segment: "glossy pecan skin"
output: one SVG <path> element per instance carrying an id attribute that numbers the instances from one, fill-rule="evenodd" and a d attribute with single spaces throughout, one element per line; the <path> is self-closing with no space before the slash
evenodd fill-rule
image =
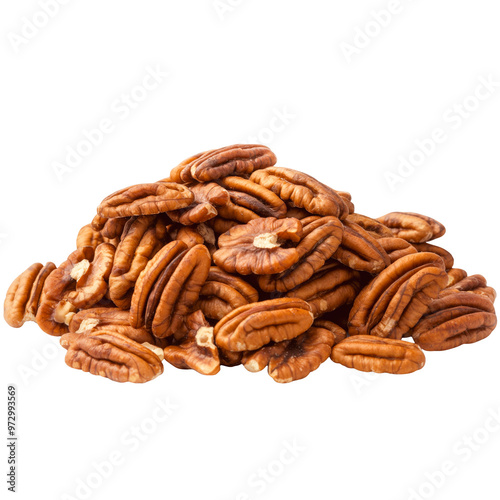
<path id="1" fill-rule="evenodd" d="M 407 374 L 421 369 L 425 363 L 425 355 L 417 345 L 404 341 L 367 335 L 360 335 L 347 338 L 333 347 L 331 357 L 334 362 L 339 363 L 347 367 L 366 372 L 386 373 L 397 374 Z"/>
<path id="2" fill-rule="evenodd" d="M 427 216 L 411 212 L 392 212 L 376 219 L 381 223 L 390 228 L 395 236 L 406 240 L 412 243 L 424 243 L 440 237 L 444 235 L 446 231 L 444 225 L 432 218 Z"/>

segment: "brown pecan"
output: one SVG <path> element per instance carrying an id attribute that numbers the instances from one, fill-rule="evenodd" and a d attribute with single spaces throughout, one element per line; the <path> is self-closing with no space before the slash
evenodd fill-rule
<path id="1" fill-rule="evenodd" d="M 346 220 L 344 222 L 344 229 L 342 242 L 333 257 L 352 269 L 369 272 L 373 274 L 378 273 L 387 267 L 392 262 L 379 241 L 357 224 Z"/>
<path id="2" fill-rule="evenodd" d="M 165 360 L 177 368 L 185 369 L 190 368 L 204 375 L 214 375 L 220 371 L 220 363 L 218 350 L 213 341 L 214 337 L 213 333 L 213 329 L 205 319 L 202 312 L 199 310 L 189 315 L 186 319 L 187 335 L 182 340 L 164 348 L 164 352 Z"/>
<path id="3" fill-rule="evenodd" d="M 176 182 L 190 182 L 194 179 L 203 182 L 207 182 L 222 178 L 231 175 L 250 175 L 254 170 L 265 168 L 274 165 L 277 161 L 275 155 L 268 147 L 260 145 L 244 145 L 238 144 L 198 154 L 185 160 L 172 170 L 169 177 Z"/>
<path id="4" fill-rule="evenodd" d="M 303 229 L 302 238 L 296 249 L 299 255 L 299 260 L 289 268 L 281 273 L 272 275 L 263 276 L 259 278 L 259 285 L 261 289 L 267 292 L 275 292 L 273 291 L 285 292 L 289 291 L 305 282 L 324 265 L 326 261 L 332 257 L 338 248 L 342 240 L 344 228 L 340 220 L 335 217 L 311 217 L 302 220 Z"/>
<path id="5" fill-rule="evenodd" d="M 353 302 L 360 288 L 359 273 L 338 263 L 328 263 L 321 269 L 308 281 L 287 293 L 288 297 L 300 298 L 309 304 L 315 318 L 321 315 L 334 310 L 342 306 Z"/>
<path id="6" fill-rule="evenodd" d="M 186 244 L 180 240 L 176 240 L 164 246 L 148 263 L 137 279 L 132 297 L 129 316 L 129 324 L 135 328 L 140 328 L 146 324 L 146 310 L 151 293 L 160 277 L 168 281 L 176 268 L 181 257 L 186 253 L 188 248 Z M 165 274 L 166 268 L 168 270 Z"/>
<path id="7" fill-rule="evenodd" d="M 425 355 L 418 346 L 412 343 L 404 341 L 386 338 L 382 338 L 369 335 L 359 335 L 347 338 L 334 346 L 332 350 L 331 359 L 335 362 L 350 368 L 354 368 L 361 371 L 368 372 L 399 374 L 404 374 L 411 373 L 420 369 L 425 365 Z"/>
<path id="8" fill-rule="evenodd" d="M 91 246 L 94 250 L 98 245 L 103 242 L 103 238 L 100 232 L 93 229 L 90 223 L 87 225 L 82 227 L 78 233 L 76 243 L 76 247 L 79 248 L 86 246 Z"/>
<path id="9" fill-rule="evenodd" d="M 244 223 L 259 217 L 273 217 L 280 218 L 284 217 L 287 211 L 286 205 L 278 196 L 268 189 L 248 179 L 232 176 L 230 176 L 217 181 L 226 189 L 230 197 L 230 201 L 219 209 L 219 214 L 224 218 Z"/>
<path id="10" fill-rule="evenodd" d="M 454 263 L 454 259 L 451 253 L 441 247 L 427 243 L 413 243 L 413 246 L 420 252 L 431 252 L 435 253 L 441 257 L 444 261 L 446 270 L 453 268 Z"/>
<path id="11" fill-rule="evenodd" d="M 353 214 L 355 211 L 355 207 L 352 201 L 352 197 L 350 193 L 342 191 L 336 191 L 334 190 L 343 200 L 348 210 L 348 214 Z"/>
<path id="12" fill-rule="evenodd" d="M 201 223 L 213 218 L 218 214 L 218 210 L 229 202 L 229 195 L 228 191 L 216 183 L 191 184 L 189 187 L 194 196 L 193 203 L 185 208 L 180 209 L 167 212 L 168 216 L 174 221 L 186 225 Z"/>
<path id="13" fill-rule="evenodd" d="M 76 309 L 82 309 L 91 307 L 98 303 L 105 295 L 108 289 L 108 281 L 113 264 L 115 252 L 115 247 L 108 243 L 101 243 L 96 247 L 93 259 L 84 273 L 77 281 L 75 290 L 71 292 L 66 296 L 66 300 L 72 304 Z M 86 263 L 82 260 L 83 265 L 86 267 Z M 74 267 L 73 273 L 76 272 Z"/>
<path id="14" fill-rule="evenodd" d="M 219 235 L 223 234 L 227 232 L 232 228 L 238 225 L 237 221 L 226 219 L 217 215 L 216 217 L 208 221 L 207 220 L 207 225 L 212 229 L 215 235 Z"/>
<path id="15" fill-rule="evenodd" d="M 257 302 L 259 298 L 257 290 L 241 278 L 228 273 L 215 266 L 211 267 L 206 281 L 201 290 L 199 300 L 197 305 L 206 317 L 211 319 L 220 320 L 227 314 L 241 306 L 253 302 Z"/>
<path id="16" fill-rule="evenodd" d="M 227 315 L 216 324 L 214 331 L 217 345 L 223 349 L 234 351 L 256 350 L 272 341 L 277 342 L 294 338 L 307 330 L 313 324 L 313 317 L 310 306 L 304 300 L 291 298 L 280 298 L 246 305 L 238 308 Z"/>
<path id="17" fill-rule="evenodd" d="M 488 297 L 493 303 L 496 298 L 496 291 L 491 287 L 487 286 L 487 280 L 481 275 L 473 275 L 466 277 L 456 283 L 450 284 L 440 292 L 439 298 L 453 293 L 464 292 L 474 293 Z"/>
<path id="18" fill-rule="evenodd" d="M 68 332 L 68 327 L 67 325 L 76 309 L 71 303 L 66 300 L 69 293 L 75 290 L 78 281 L 85 273 L 88 269 L 93 258 L 94 252 L 92 247 L 85 246 L 79 249 L 70 254 L 67 260 L 56 269 L 51 272 L 46 279 L 36 315 L 36 322 L 43 331 L 51 335 L 58 336 Z"/>
<path id="19" fill-rule="evenodd" d="M 208 250 L 202 245 L 197 245 L 181 254 L 168 265 L 164 269 L 157 279 L 155 284 L 150 293 L 147 301 L 145 319 L 146 327 L 151 329 L 152 333 L 159 338 L 163 338 L 173 335 L 177 338 L 182 337 L 185 333 L 184 318 L 192 309 L 198 300 L 200 292 L 209 272 L 211 260 Z"/>
<path id="20" fill-rule="evenodd" d="M 434 219 L 420 214 L 408 212 L 392 212 L 376 219 L 380 222 L 390 228 L 394 235 L 398 237 L 406 240 L 412 243 L 423 243 L 440 237 L 445 234 L 445 227 L 440 223 Z"/>
<path id="21" fill-rule="evenodd" d="M 493 330 L 497 323 L 497 319 L 492 301 L 486 296 L 464 291 L 460 291 L 438 298 L 432 302 L 427 312 L 421 319 L 411 332 L 416 343 L 425 350 L 439 351 L 454 348 L 464 344 L 474 343 L 487 337 Z"/>
<path id="22" fill-rule="evenodd" d="M 392 231 L 386 226 L 380 222 L 367 216 L 355 213 L 350 213 L 345 219 L 345 220 L 356 224 L 361 227 L 366 231 L 372 236 L 377 239 L 382 238 L 388 238 L 393 237 Z"/>
<path id="23" fill-rule="evenodd" d="M 430 303 L 446 285 L 448 279 L 442 259 L 434 253 L 423 253 L 409 254 L 401 258 L 384 270 L 361 291 L 355 300 L 349 316 L 349 335 L 364 335 L 368 334 L 396 339 L 401 339 L 419 320 L 426 311 Z"/>
<path id="24" fill-rule="evenodd" d="M 150 260 L 163 245 L 166 236 L 157 225 L 158 220 L 153 216 L 145 216 L 143 217 L 132 217 L 125 225 L 121 239 L 116 251 L 113 266 L 109 280 L 109 295 L 112 301 L 119 307 L 123 309 L 129 309 L 134 286 L 140 274 Z"/>
<path id="25" fill-rule="evenodd" d="M 328 329 L 334 336 L 334 344 L 336 344 L 343 340 L 347 337 L 347 333 L 344 328 L 331 321 L 322 318 L 315 320 L 313 326 L 321 328 Z"/>
<path id="26" fill-rule="evenodd" d="M 216 265 L 228 272 L 236 272 L 243 275 L 254 274 L 271 274 L 283 272 L 297 262 L 299 258 L 299 254 L 293 244 L 299 243 L 302 233 L 302 224 L 296 219 L 289 218 L 285 219 L 261 218 L 253 220 L 244 225 L 235 226 L 226 233 L 220 236 L 218 242 L 219 248 L 213 256 Z"/>
<path id="27" fill-rule="evenodd" d="M 330 356 L 335 340 L 333 333 L 328 329 L 312 326 L 309 330 L 293 339 L 262 347 L 258 351 L 247 353 L 243 356 L 243 364 L 248 371 L 255 372 L 260 371 L 267 366 L 269 375 L 277 382 L 286 383 L 302 379 L 318 368 Z"/>
<path id="28" fill-rule="evenodd" d="M 69 331 L 73 333 L 84 333 L 90 331 L 101 330 L 105 330 L 119 333 L 141 344 L 146 342 L 152 344 L 156 344 L 156 339 L 144 328 L 135 328 L 129 325 L 129 312 L 115 307 L 93 307 L 95 308 L 85 309 L 80 311 L 73 316 L 69 324 Z"/>
<path id="29" fill-rule="evenodd" d="M 112 194 L 103 200 L 97 209 L 99 214 L 104 217 L 123 217 L 153 215 L 186 207 L 193 202 L 194 196 L 190 189 L 180 184 L 172 183 L 156 182 L 158 183 L 140 184 L 128 187 L 118 191 Z"/>
<path id="30" fill-rule="evenodd" d="M 334 190 L 326 186 L 307 174 L 290 169 L 275 167 L 271 167 L 263 170 L 259 170 L 253 173 L 249 179 L 269 189 L 279 196 L 282 200 L 292 204 L 296 207 L 303 208 L 312 214 L 327 216 L 333 216 L 343 219 L 349 212 L 349 208 L 342 197 Z"/>
<path id="31" fill-rule="evenodd" d="M 129 219 L 128 217 L 119 217 L 117 218 L 111 218 L 107 220 L 101 232 L 102 235 L 105 239 L 112 240 L 121 238 L 124 228 Z"/>
<path id="32" fill-rule="evenodd" d="M 103 229 L 108 219 L 107 217 L 104 217 L 98 214 L 96 214 L 92 220 L 90 225 L 93 230 L 99 232 Z"/>
<path id="33" fill-rule="evenodd" d="M 454 285 L 463 279 L 467 277 L 467 272 L 464 270 L 456 268 L 452 268 L 452 269 L 447 270 L 448 280 L 447 287 L 450 287 Z"/>
<path id="34" fill-rule="evenodd" d="M 36 314 L 38 310 L 40 299 L 45 281 L 50 274 L 56 267 L 51 261 L 44 266 L 40 263 L 33 264 L 25 271 L 13 281 L 8 290 L 4 304 L 4 317 L 6 322 L 11 326 L 15 328 L 19 328 L 27 321 L 35 321 Z"/>
<path id="35" fill-rule="evenodd" d="M 378 242 L 386 252 L 390 259 L 391 263 L 393 263 L 400 258 L 406 255 L 417 253 L 417 250 L 414 245 L 413 245 L 407 241 L 400 238 L 389 236 L 391 237 L 384 237 L 377 239 Z"/>
<path id="36" fill-rule="evenodd" d="M 181 226 L 173 225 L 169 227 L 169 234 L 172 238 L 174 240 L 182 241 L 186 246 L 187 248 L 191 248 L 196 245 L 204 243 L 204 239 L 197 230 L 195 226 Z"/>
<path id="37" fill-rule="evenodd" d="M 163 373 L 163 365 L 160 358 L 150 349 L 118 333 L 106 330 L 97 330 L 85 333 L 68 333 L 62 336 L 60 342 L 67 351 L 65 359 L 67 365 L 73 368 L 105 377 L 117 382 L 124 382 L 143 383 L 151 380 Z"/>

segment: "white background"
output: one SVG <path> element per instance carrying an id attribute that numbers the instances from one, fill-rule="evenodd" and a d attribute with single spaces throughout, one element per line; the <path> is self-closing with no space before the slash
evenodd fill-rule
<path id="1" fill-rule="evenodd" d="M 376 217 L 397 209 L 426 213 L 445 223 L 449 232 L 438 242 L 453 252 L 458 267 L 486 275 L 490 284 L 499 286 L 498 255 L 500 86 L 481 102 L 468 99 L 469 116 L 459 120 L 453 107 L 474 95 L 481 78 L 500 82 L 500 7 L 494 0 L 403 0 L 384 27 L 373 23 L 373 14 L 398 4 L 387 1 L 222 0 L 217 9 L 211 0 L 171 1 L 68 0 L 42 28 L 25 27 L 30 20 L 45 23 L 35 0 L 3 1 L 0 10 L 1 54 L 0 105 L 1 132 L 0 253 L 2 264 L 0 288 L 3 295 L 11 281 L 34 261 L 61 263 L 72 250 L 78 229 L 91 220 L 102 197 L 124 186 L 164 178 L 177 163 L 194 153 L 258 137 L 276 152 L 279 165 L 309 172 L 337 189 L 351 191 L 358 212 Z M 18 499 L 118 498 L 193 499 L 367 499 L 375 500 L 499 498 L 500 426 L 487 417 L 499 413 L 500 337 L 496 331 L 484 342 L 446 352 L 428 353 L 425 369 L 408 376 L 367 376 L 328 361 L 304 381 L 279 386 L 264 372 L 253 375 L 240 366 L 209 377 L 167 366 L 164 375 L 145 385 L 119 384 L 66 367 L 63 349 L 31 323 L 17 331 L 1 323 L 2 402 L 9 382 L 18 387 Z M 429 138 L 440 127 L 447 138 L 392 190 L 385 173 L 397 173 L 400 155 L 409 157 L 417 141 Z M 105 118 L 113 127 L 77 166 L 57 177 L 53 164 L 65 162 L 68 148 L 75 148 Z M 137 91 L 149 68 L 169 73 L 154 90 Z M 111 458 L 121 456 L 121 461 L 98 476 L 94 466 Z M 177 406 L 164 422 L 157 398 Z M 130 92 L 142 101 L 125 107 L 120 101 Z M 295 456 L 284 452 L 285 442 L 298 448 Z M 446 461 L 454 474 L 436 474 Z M 140 444 L 130 436 L 142 426 Z M 356 44 L 354 53 L 346 57 L 347 44 Z M 369 39 L 362 40 L 368 22 Z M 6 447 L 0 458 L 6 465 Z M 81 482 L 92 484 L 87 492 Z"/>

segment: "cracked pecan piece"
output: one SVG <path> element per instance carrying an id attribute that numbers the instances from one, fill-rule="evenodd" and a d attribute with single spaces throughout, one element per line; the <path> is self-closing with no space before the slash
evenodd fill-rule
<path id="1" fill-rule="evenodd" d="M 156 339 L 144 328 L 135 328 L 129 325 L 129 312 L 115 307 L 93 307 L 95 308 L 85 309 L 78 312 L 72 317 L 69 326 L 70 333 L 84 333 L 89 331 L 104 330 L 115 332 L 123 335 L 141 344 L 145 343 L 156 344 Z"/>
<path id="2" fill-rule="evenodd" d="M 161 221 L 153 216 L 131 217 L 124 227 L 120 242 L 116 250 L 113 266 L 109 280 L 109 296 L 115 305 L 123 309 L 129 309 L 135 284 L 140 274 L 151 259 L 163 245 L 166 239 L 166 230 Z"/>
<path id="3" fill-rule="evenodd" d="M 194 196 L 190 189 L 183 185 L 175 183 L 157 182 L 158 183 L 140 184 L 122 189 L 112 194 L 104 199 L 99 206 L 97 210 L 100 216 L 110 218 L 153 215 L 183 208 L 188 206 L 193 202 Z"/>
<path id="4" fill-rule="evenodd" d="M 467 276 L 454 283 L 448 282 L 448 286 L 442 290 L 439 296 L 440 298 L 453 293 L 462 292 L 467 292 L 482 295 L 487 297 L 494 303 L 496 296 L 496 291 L 491 287 L 487 286 L 487 280 L 481 275 L 476 274 L 476 275 Z"/>
<path id="5" fill-rule="evenodd" d="M 265 168 L 274 165 L 277 161 L 275 155 L 268 147 L 261 145 L 246 145 L 238 144 L 218 149 L 209 151 L 195 155 L 183 161 L 171 171 L 170 177 L 173 181 L 186 183 L 195 180 L 202 182 L 208 182 L 232 175 L 238 175 L 242 176 L 251 174 L 255 170 Z"/>
<path id="6" fill-rule="evenodd" d="M 307 174 L 290 169 L 277 167 L 270 167 L 263 170 L 258 170 L 251 175 L 250 180 L 267 188 L 275 193 L 284 201 L 293 206 L 305 209 L 311 214 L 327 216 L 334 216 L 341 219 L 348 215 L 350 209 L 342 197 L 334 190 L 326 186 Z"/>
<path id="7" fill-rule="evenodd" d="M 211 260 L 208 250 L 202 245 L 197 245 L 184 252 L 178 253 L 174 258 L 169 254 L 164 262 L 159 264 L 162 269 L 148 295 L 144 316 L 146 328 L 150 329 L 155 337 L 162 338 L 174 335 L 177 340 L 186 334 L 184 320 L 186 315 L 190 313 L 198 300 L 201 289 L 205 282 L 209 272 Z M 154 269 L 155 275 L 158 269 Z M 179 251 L 173 247 L 176 252 Z"/>
<path id="8" fill-rule="evenodd" d="M 176 367 L 182 369 L 193 369 L 199 373 L 206 375 L 214 375 L 220 371 L 220 363 L 218 350 L 214 343 L 214 338 L 213 329 L 205 319 L 202 312 L 199 310 L 189 315 L 186 319 L 187 335 L 182 340 L 164 348 L 164 356 L 166 361 Z"/>
<path id="9" fill-rule="evenodd" d="M 214 332 L 217 346 L 225 350 L 238 352 L 258 349 L 272 341 L 277 342 L 294 338 L 309 329 L 314 321 L 310 306 L 304 300 L 292 298 L 280 298 L 249 304 L 238 308 L 227 315 L 215 325 Z"/>
<path id="10" fill-rule="evenodd" d="M 344 366 L 366 372 L 386 373 L 397 374 L 406 374 L 411 373 L 420 369 L 425 365 L 425 356 L 421 349 L 415 344 L 406 341 L 377 337 L 369 335 L 361 335 L 347 338 L 334 346 L 331 355 L 331 360 Z"/>
<path id="11" fill-rule="evenodd" d="M 390 228 L 394 236 L 404 239 L 412 243 L 424 243 L 431 240 L 436 239 L 444 235 L 446 230 L 444 226 L 433 218 L 419 214 L 410 212 L 392 212 L 376 219 L 389 228 Z"/>
<path id="12" fill-rule="evenodd" d="M 350 268 L 360 271 L 365 271 L 374 274 L 378 273 L 387 267 L 392 262 L 379 241 L 372 236 L 360 226 L 355 223 L 343 220 L 344 230 L 341 244 L 335 253 L 333 257 Z"/>
<path id="13" fill-rule="evenodd" d="M 401 238 L 391 236 L 389 237 L 382 237 L 377 240 L 382 247 L 388 255 L 391 262 L 392 263 L 404 256 L 411 254 L 417 253 L 418 250 L 412 244 L 405 240 Z"/>
<path id="14" fill-rule="evenodd" d="M 359 291 L 360 287 L 359 273 L 338 263 L 328 263 L 311 277 L 313 278 L 287 293 L 287 297 L 292 297 L 301 299 L 307 302 L 310 306 L 313 314 L 315 318 L 340 307 L 353 302 Z"/>
<path id="15" fill-rule="evenodd" d="M 248 179 L 244 179 L 240 177 L 230 176 L 217 181 L 229 192 L 230 201 L 219 209 L 219 213 L 223 218 L 244 223 L 260 217 L 269 217 L 282 218 L 286 215 L 287 209 L 285 202 L 281 200 L 278 196 L 268 189 Z"/>
<path id="16" fill-rule="evenodd" d="M 370 282 L 359 294 L 355 300 L 349 316 L 349 335 L 371 335 L 399 340 L 415 325 L 426 311 L 431 301 L 437 297 L 441 290 L 445 287 L 448 280 L 443 261 L 437 254 L 424 252 L 408 255 L 397 260 Z"/>
<path id="17" fill-rule="evenodd" d="M 258 291 L 240 277 L 227 273 L 216 266 L 211 266 L 207 279 L 201 290 L 197 306 L 207 318 L 218 320 L 222 319 L 227 314 L 239 307 L 259 300 Z"/>
<path id="18" fill-rule="evenodd" d="M 8 289 L 4 303 L 4 319 L 11 327 L 18 328 L 22 326 L 26 321 L 35 321 L 44 284 L 47 278 L 56 267 L 51 261 L 44 266 L 40 263 L 36 263 L 32 265 L 14 280 Z"/>
<path id="19" fill-rule="evenodd" d="M 444 260 L 446 270 L 453 268 L 454 262 L 454 258 L 450 252 L 441 247 L 427 243 L 412 243 L 413 247 L 417 249 L 417 251 L 422 252 L 432 252 L 440 256 Z"/>
<path id="20" fill-rule="evenodd" d="M 79 334 L 69 333 L 62 336 L 60 342 L 67 351 L 65 361 L 67 366 L 107 378 L 117 382 L 125 382 L 142 383 L 150 381 L 163 373 L 163 365 L 161 359 L 150 349 L 116 332 L 105 330 L 98 330 Z"/>
<path id="21" fill-rule="evenodd" d="M 448 295 L 440 297 L 432 302 L 427 312 L 420 320 L 411 332 L 414 340 L 423 350 L 441 351 L 476 342 L 486 338 L 496 326 L 497 320 L 492 301 L 486 296 L 464 291 L 458 291 Z"/>
<path id="22" fill-rule="evenodd" d="M 104 241 L 100 231 L 97 231 L 92 228 L 91 224 L 82 227 L 79 232 L 77 236 L 76 245 L 77 248 L 81 248 L 85 246 L 90 246 L 95 250 L 98 245 Z"/>
<path id="23" fill-rule="evenodd" d="M 257 274 L 271 274 L 283 272 L 299 260 L 299 254 L 295 246 L 300 240 L 302 235 L 302 224 L 296 219 L 278 219 L 272 218 L 261 218 L 253 220 L 244 225 L 235 226 L 226 233 L 220 236 L 218 242 L 219 249 L 214 253 L 213 258 L 216 265 L 228 272 L 236 272 L 242 275 Z"/>
<path id="24" fill-rule="evenodd" d="M 216 216 L 221 208 L 228 204 L 230 199 L 228 191 L 218 184 L 213 182 L 208 183 L 189 185 L 189 188 L 194 196 L 193 203 L 185 208 L 180 209 L 167 212 L 167 214 L 173 221 L 185 225 L 189 225 L 206 222 Z"/>
<path id="25" fill-rule="evenodd" d="M 265 346 L 257 351 L 245 353 L 242 362 L 247 371 L 255 372 L 262 371 L 267 365 L 269 374 L 277 383 L 287 383 L 304 378 L 319 367 L 330 356 L 335 340 L 334 334 L 329 329 L 313 326 L 309 330 L 291 340 L 287 340 L 271 345 Z"/>
<path id="26" fill-rule="evenodd" d="M 52 271 L 46 278 L 36 315 L 36 322 L 43 331 L 51 335 L 58 336 L 68 332 L 68 325 L 72 316 L 76 311 L 76 307 L 67 300 L 68 294 L 75 290 L 79 279 L 86 273 L 94 256 L 94 252 L 91 247 L 87 246 L 76 250 L 69 255 L 68 259 L 57 268 Z"/>
<path id="27" fill-rule="evenodd" d="M 258 281 L 260 288 L 267 292 L 286 292 L 295 288 L 310 279 L 313 274 L 321 269 L 327 260 L 331 258 L 341 244 L 344 227 L 340 220 L 335 217 L 310 217 L 302 220 L 303 229 L 302 238 L 296 249 L 299 255 L 299 260 L 288 269 L 278 274 L 261 276 Z"/>

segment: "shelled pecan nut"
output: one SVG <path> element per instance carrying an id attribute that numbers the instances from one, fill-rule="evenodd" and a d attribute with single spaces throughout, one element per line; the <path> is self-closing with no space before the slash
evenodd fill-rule
<path id="1" fill-rule="evenodd" d="M 82 227 L 79 232 L 77 236 L 76 244 L 76 248 L 80 248 L 85 246 L 89 246 L 95 249 L 98 245 L 104 241 L 103 237 L 99 231 L 94 230 L 90 224 Z"/>
<path id="2" fill-rule="evenodd" d="M 393 263 L 397 260 L 402 257 L 413 253 L 417 253 L 417 250 L 414 245 L 403 239 L 391 236 L 392 237 L 383 237 L 378 239 L 377 241 L 386 252 L 390 259 L 391 263 Z"/>
<path id="3" fill-rule="evenodd" d="M 80 334 L 68 333 L 62 336 L 60 342 L 67 351 L 65 359 L 67 365 L 73 368 L 111 379 L 117 382 L 125 382 L 142 383 L 152 380 L 163 372 L 163 365 L 160 358 L 150 349 L 118 333 L 105 330 L 98 330 Z"/>
<path id="4" fill-rule="evenodd" d="M 179 182 L 190 182 L 194 179 L 201 182 L 208 182 L 232 175 L 249 175 L 255 170 L 265 168 L 274 165 L 277 161 L 273 152 L 267 146 L 257 145 L 239 144 L 205 152 L 191 157 L 185 160 L 172 170 L 169 177 L 174 181 Z"/>
<path id="5" fill-rule="evenodd" d="M 183 185 L 175 183 L 157 182 L 158 183 L 140 184 L 122 189 L 105 198 L 98 207 L 98 214 L 104 217 L 123 217 L 153 215 L 187 207 L 193 202 L 194 196 L 190 189 Z"/>
<path id="6" fill-rule="evenodd" d="M 304 378 L 319 367 L 330 356 L 335 340 L 333 333 L 329 329 L 313 326 L 309 330 L 291 340 L 287 340 L 273 345 L 265 346 L 257 351 L 244 354 L 242 363 L 247 370 L 253 372 L 260 371 L 268 365 L 268 373 L 276 382 L 287 383 Z"/>
<path id="7" fill-rule="evenodd" d="M 165 360 L 177 368 L 186 369 L 193 369 L 199 373 L 206 375 L 214 375 L 220 371 L 220 363 L 218 350 L 214 343 L 213 329 L 205 319 L 202 312 L 199 310 L 186 317 L 187 335 L 182 340 L 164 348 L 164 352 Z"/>
<path id="8" fill-rule="evenodd" d="M 291 339 L 306 331 L 313 324 L 313 317 L 310 306 L 304 300 L 291 298 L 279 298 L 246 305 L 231 312 L 216 324 L 214 331 L 217 346 L 230 351 L 242 351 L 255 350 L 271 342 L 278 342 Z"/>
<path id="9" fill-rule="evenodd" d="M 352 213 L 346 216 L 345 220 L 349 222 L 354 223 L 361 227 L 372 236 L 377 239 L 382 238 L 388 238 L 393 237 L 393 232 L 386 226 L 377 220 L 364 215 L 355 213 Z"/>
<path id="10" fill-rule="evenodd" d="M 354 368 L 361 371 L 368 372 L 400 374 L 407 374 L 421 369 L 425 363 L 425 355 L 417 345 L 409 342 L 398 340 L 367 335 L 360 335 L 347 338 L 334 346 L 332 350 L 331 359 L 335 362 L 350 368 Z"/>
<path id="11" fill-rule="evenodd" d="M 214 253 L 213 258 L 216 265 L 228 272 L 236 272 L 242 275 L 255 274 L 271 274 L 283 272 L 297 262 L 299 258 L 299 254 L 294 245 L 299 242 L 302 235 L 302 224 L 296 219 L 278 219 L 271 217 L 252 220 L 244 225 L 235 226 L 226 233 L 220 236 L 218 242 L 219 249 Z"/>
<path id="12" fill-rule="evenodd" d="M 486 279 L 484 276 L 476 274 L 464 278 L 456 283 L 450 284 L 440 292 L 439 298 L 453 293 L 462 292 L 467 292 L 482 295 L 487 297 L 494 303 L 496 296 L 496 292 L 493 288 L 488 286 Z"/>
<path id="13" fill-rule="evenodd" d="M 417 249 L 417 251 L 422 252 L 432 252 L 440 256 L 444 260 L 446 270 L 453 268 L 454 262 L 454 258 L 450 252 L 443 248 L 436 245 L 431 244 L 427 243 L 412 243 L 413 247 Z"/>
<path id="14" fill-rule="evenodd" d="M 11 327 L 18 328 L 22 326 L 26 321 L 35 321 L 44 284 L 47 278 L 56 267 L 51 261 L 44 266 L 40 263 L 36 263 L 31 266 L 14 280 L 7 292 L 4 304 L 4 319 Z"/>
<path id="15" fill-rule="evenodd" d="M 461 291 L 438 298 L 432 302 L 427 312 L 420 320 L 411 332 L 415 341 L 421 348 L 426 350 L 441 351 L 457 347 L 464 344 L 474 343 L 487 337 L 495 327 L 497 323 L 494 307 L 492 302 L 488 297 L 465 291 Z"/>
<path id="16" fill-rule="evenodd" d="M 359 294 L 355 300 L 349 316 L 349 335 L 365 335 L 369 334 L 387 338 L 400 339 L 415 325 L 426 311 L 431 302 L 446 285 L 448 279 L 442 259 L 434 253 L 423 253 L 409 254 L 399 259 L 373 279 Z"/>
<path id="17" fill-rule="evenodd" d="M 319 217 L 309 222 L 307 218 L 302 220 L 303 229 L 302 238 L 296 249 L 299 255 L 299 260 L 289 268 L 281 273 L 277 274 L 263 276 L 259 278 L 259 287 L 266 292 L 275 292 L 273 291 L 285 292 L 289 291 L 310 279 L 325 263 L 336 251 L 341 243 L 344 227 L 340 220 L 335 217 Z"/>
<path id="18" fill-rule="evenodd" d="M 406 240 L 412 243 L 424 243 L 431 240 L 436 239 L 444 235 L 446 230 L 444 226 L 433 218 L 419 214 L 410 212 L 392 212 L 376 219 L 381 223 L 390 228 L 395 236 Z"/>

